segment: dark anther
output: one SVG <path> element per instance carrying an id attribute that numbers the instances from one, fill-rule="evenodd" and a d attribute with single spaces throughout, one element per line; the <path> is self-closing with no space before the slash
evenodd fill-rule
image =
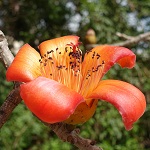
<path id="1" fill-rule="evenodd" d="M 61 54 L 61 52 L 58 53 Z"/>
<path id="2" fill-rule="evenodd" d="M 86 51 L 87 54 L 93 51 L 92 50 L 92 49 Z"/>
<path id="3" fill-rule="evenodd" d="M 101 56 L 97 53 L 96 57 L 97 55 L 97 59 L 101 58 L 99 57 Z"/>
<path id="4" fill-rule="evenodd" d="M 58 46 L 56 49 L 57 52 L 58 48 Z"/>
<path id="5" fill-rule="evenodd" d="M 73 52 L 71 52 L 70 51 L 69 56 L 72 55 Z"/>
<path id="6" fill-rule="evenodd" d="M 49 60 L 52 60 L 52 57 L 48 57 Z"/>
<path id="7" fill-rule="evenodd" d="M 56 66 L 59 70 L 62 69 L 62 65 L 58 66 Z"/>
<path id="8" fill-rule="evenodd" d="M 105 64 L 105 61 L 103 59 L 102 64 Z"/>
<path id="9" fill-rule="evenodd" d="M 93 53 L 93 56 L 95 56 L 95 50 Z"/>
<path id="10" fill-rule="evenodd" d="M 103 65 L 98 65 L 97 68 L 101 67 Z"/>
<path id="11" fill-rule="evenodd" d="M 95 72 L 98 71 L 98 66 L 95 70 Z"/>
<path id="12" fill-rule="evenodd" d="M 92 72 L 95 72 L 94 67 L 92 67 Z"/>
<path id="13" fill-rule="evenodd" d="M 86 79 L 87 79 L 92 75 L 89 74 L 87 74 Z"/>
<path id="14" fill-rule="evenodd" d="M 68 50 L 66 46 L 65 49 L 66 53 Z"/>
<path id="15" fill-rule="evenodd" d="M 45 57 L 48 55 L 44 54 L 44 58 Z"/>
<path id="16" fill-rule="evenodd" d="M 48 65 L 46 64 L 48 63 L 44 63 L 44 66 Z"/>
<path id="17" fill-rule="evenodd" d="M 52 76 L 52 74 L 49 75 Z"/>

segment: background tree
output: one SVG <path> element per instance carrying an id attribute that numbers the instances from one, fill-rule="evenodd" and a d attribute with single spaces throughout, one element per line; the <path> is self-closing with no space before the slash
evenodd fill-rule
<path id="1" fill-rule="evenodd" d="M 83 42 L 87 29 L 92 28 L 95 30 L 99 45 L 104 43 L 114 44 L 145 32 L 150 31 L 150 7 L 149 0 L 140 1 L 136 0 L 83 0 L 82 3 L 78 0 L 74 1 L 70 0 L 71 1 L 61 0 L 63 1 L 53 0 L 46 1 L 40 0 L 31 0 L 28 2 L 24 0 L 2 0 L 0 3 L 0 29 L 7 35 L 15 40 L 21 40 L 30 44 L 35 47 L 42 41 L 56 37 L 69 34 L 78 34 Z M 124 150 L 129 149 L 133 150 L 137 149 L 141 149 L 145 150 L 150 148 L 150 70 L 150 46 L 149 37 L 138 43 L 129 46 L 137 55 L 137 63 L 134 69 L 130 70 L 124 69 L 120 70 L 119 66 L 115 66 L 114 69 L 109 71 L 106 78 L 121 79 L 129 82 L 135 85 L 145 93 L 147 100 L 147 109 L 144 115 L 131 131 L 125 131 L 119 114 L 112 106 L 103 102 L 99 102 L 99 108 L 93 118 L 90 119 L 86 124 L 79 126 L 81 130 L 81 135 L 86 138 L 90 138 L 96 140 L 98 145 L 99 145 L 105 149 Z M 42 124 L 27 110 L 23 103 L 21 104 L 17 106 L 9 120 L 3 127 L 0 132 L 0 147 L 3 149 L 30 149 L 34 150 L 41 149 L 47 150 L 48 149 L 67 149 L 77 149 L 68 143 L 64 143 L 58 139 L 56 135 L 48 128 Z M 2 104 L 13 85 L 14 84 L 5 81 L 5 70 L 2 64 L 0 64 L 0 104 Z M 123 33 L 123 34 L 115 34 L 118 32 Z M 124 34 L 129 36 L 123 36 Z"/>

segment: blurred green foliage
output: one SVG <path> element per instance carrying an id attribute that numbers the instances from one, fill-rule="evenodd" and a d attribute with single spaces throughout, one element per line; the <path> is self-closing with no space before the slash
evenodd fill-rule
<path id="1" fill-rule="evenodd" d="M 68 34 L 76 34 L 80 36 L 82 41 L 87 30 L 87 29 L 92 28 L 96 31 L 97 39 L 100 44 L 107 43 L 116 43 L 121 40 L 115 33 L 118 32 L 133 36 L 145 32 L 150 31 L 150 5 L 149 0 L 142 1 L 134 0 L 130 1 L 122 0 L 84 0 L 68 1 L 64 0 L 60 1 L 56 0 L 33 0 L 29 1 L 21 0 L 2 0 L 0 3 L 0 29 L 7 35 L 14 37 L 15 40 L 22 40 L 29 43 L 33 46 L 37 46 L 41 41 Z M 150 150 L 150 43 L 146 42 L 140 42 L 139 44 L 133 45 L 130 47 L 137 55 L 137 61 L 136 65 L 132 70 L 126 69 L 122 69 L 117 65 L 112 68 L 104 78 L 112 78 L 126 81 L 135 85 L 145 94 L 147 101 L 147 109 L 145 113 L 141 118 L 134 126 L 134 128 L 130 131 L 125 130 L 120 116 L 116 109 L 111 105 L 102 101 L 99 102 L 99 106 L 93 118 L 83 125 L 79 126 L 83 137 L 92 139 L 97 141 L 97 144 L 101 146 L 105 150 Z M 46 150 L 50 149 L 59 150 L 76 150 L 77 148 L 67 143 L 60 141 L 54 133 L 49 128 L 45 126 L 35 117 L 32 114 L 25 106 L 22 101 L 15 109 L 6 124 L 2 128 L 0 132 L 0 149 L 15 150 Z M 5 80 L 5 69 L 1 63 L 0 65 L 0 105 L 2 104 L 13 87 L 13 84 Z M 71 25 L 72 22 L 73 28 Z"/>

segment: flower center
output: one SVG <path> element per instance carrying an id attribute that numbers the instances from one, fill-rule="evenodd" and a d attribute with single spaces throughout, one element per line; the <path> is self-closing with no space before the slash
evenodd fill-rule
<path id="1" fill-rule="evenodd" d="M 40 62 L 42 75 L 46 77 L 57 81 L 63 84 L 81 94 L 84 98 L 94 89 L 95 89 L 99 82 L 100 81 L 103 70 L 104 65 L 104 61 L 101 61 L 100 56 L 98 53 L 91 51 L 86 52 L 85 57 L 84 59 L 87 60 L 82 62 L 82 53 L 78 46 L 71 43 L 66 45 L 65 49 L 63 48 L 57 48 L 54 50 L 47 51 L 47 53 L 43 55 L 39 61 Z"/>
<path id="2" fill-rule="evenodd" d="M 78 92 L 81 84 L 81 80 L 82 76 L 81 73 L 82 55 L 81 51 L 78 46 L 76 46 L 72 44 L 67 44 L 65 48 L 66 49 L 60 48 L 56 48 L 55 50 L 51 50 L 46 53 L 48 54 L 44 54 L 39 61 L 41 65 L 41 69 L 42 75 L 46 77 L 57 81 Z"/>

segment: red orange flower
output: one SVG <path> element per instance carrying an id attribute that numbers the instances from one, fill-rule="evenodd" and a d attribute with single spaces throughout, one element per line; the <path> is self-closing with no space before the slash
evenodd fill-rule
<path id="1" fill-rule="evenodd" d="M 102 78 L 113 65 L 117 62 L 122 67 L 132 68 L 134 66 L 136 57 L 134 53 L 128 49 L 123 47 L 111 46 L 105 45 L 96 47 L 86 53 L 82 62 L 82 54 L 79 48 L 79 37 L 75 36 L 65 36 L 63 37 L 54 39 L 43 42 L 39 46 L 40 54 L 34 49 L 30 45 L 26 44 L 20 49 L 13 62 L 7 71 L 6 75 L 7 81 L 16 81 L 25 82 L 21 86 L 20 93 L 22 98 L 29 109 L 39 118 L 43 121 L 49 123 L 64 122 L 72 124 L 84 123 L 93 116 L 99 99 L 109 102 L 117 108 L 122 116 L 125 127 L 128 130 L 132 128 L 133 123 L 137 121 L 141 116 L 144 113 L 146 105 L 145 98 L 142 92 L 132 85 L 123 81 L 115 80 L 101 80 Z"/>

